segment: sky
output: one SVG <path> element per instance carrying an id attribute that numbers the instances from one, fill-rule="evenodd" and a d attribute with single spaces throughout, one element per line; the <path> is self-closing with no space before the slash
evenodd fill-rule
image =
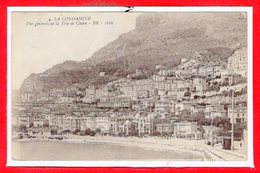
<path id="1" fill-rule="evenodd" d="M 39 13 L 33 12 L 13 12 L 12 16 L 11 31 L 11 65 L 12 89 L 19 89 L 24 79 L 32 73 L 41 73 L 55 65 L 68 60 L 82 61 L 90 57 L 93 53 L 106 45 L 110 42 L 118 38 L 118 36 L 129 31 L 134 29 L 136 24 L 136 17 L 141 14 L 135 13 L 100 13 L 102 12 L 90 13 L 75 12 L 65 13 L 49 13 L 43 12 Z M 97 26 L 92 24 L 96 21 L 100 22 Z M 69 24 L 67 25 L 62 25 L 62 22 Z M 81 24 L 77 23 L 79 20 Z"/>

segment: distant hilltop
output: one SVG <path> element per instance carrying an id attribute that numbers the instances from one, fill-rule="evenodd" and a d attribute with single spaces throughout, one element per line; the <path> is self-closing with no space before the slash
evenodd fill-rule
<path id="1" fill-rule="evenodd" d="M 122 78 L 126 77 L 135 73 L 138 68 L 146 71 L 147 76 L 152 75 L 156 65 L 160 64 L 169 67 L 174 67 L 180 63 L 181 59 L 194 59 L 204 57 L 207 63 L 211 63 L 211 61 L 220 61 L 227 62 L 227 59 L 233 52 L 241 47 L 246 47 L 247 35 L 247 18 L 241 13 L 148 13 L 138 16 L 135 29 L 127 33 L 123 34 L 118 38 L 96 52 L 90 58 L 80 62 L 72 61 L 67 61 L 61 64 L 56 65 L 42 73 L 38 74 L 32 74 L 25 80 L 20 88 L 21 92 L 26 92 L 28 85 L 31 81 L 35 82 L 38 89 L 44 92 L 50 89 L 56 89 L 68 87 L 74 84 L 95 85 L 101 85 Z M 199 52 L 200 56 L 196 56 Z"/>

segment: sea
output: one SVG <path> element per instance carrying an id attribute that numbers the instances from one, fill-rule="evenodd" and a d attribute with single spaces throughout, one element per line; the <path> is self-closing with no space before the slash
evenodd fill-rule
<path id="1" fill-rule="evenodd" d="M 177 161 L 200 161 L 204 159 L 201 156 L 188 152 L 169 151 L 163 150 L 157 150 L 148 148 L 129 146 L 124 146 L 112 144 L 102 143 L 67 143 L 63 142 L 43 141 L 12 141 L 12 159 L 19 161 L 125 161 L 136 161 L 140 160 L 144 161 L 151 161 L 149 160 L 158 161 L 170 160 Z"/>

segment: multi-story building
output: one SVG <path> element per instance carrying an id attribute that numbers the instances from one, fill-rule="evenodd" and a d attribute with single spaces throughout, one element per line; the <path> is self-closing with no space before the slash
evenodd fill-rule
<path id="1" fill-rule="evenodd" d="M 131 101 L 129 100 L 130 101 L 124 100 L 118 100 L 113 102 L 113 107 L 116 108 L 130 108 L 131 106 Z"/>
<path id="2" fill-rule="evenodd" d="M 64 104 L 69 103 L 67 104 L 72 103 L 73 103 L 74 99 L 73 97 L 59 97 L 59 99 L 58 97 L 56 101 L 55 99 L 55 103 L 58 104 Z"/>
<path id="3" fill-rule="evenodd" d="M 71 117 L 71 129 L 69 130 L 73 131 L 77 130 L 81 130 L 81 118 L 77 117 Z"/>
<path id="4" fill-rule="evenodd" d="M 95 103 L 96 101 L 96 99 L 94 95 L 87 95 L 89 96 L 85 96 L 82 98 L 82 102 L 85 103 L 92 104 L 90 103 Z"/>
<path id="5" fill-rule="evenodd" d="M 196 104 L 191 104 L 191 110 L 190 108 L 191 112 L 192 115 L 196 113 L 201 111 L 205 112 L 206 108 L 206 106 L 204 106 Z"/>
<path id="6" fill-rule="evenodd" d="M 149 91 L 147 90 L 142 90 L 138 91 L 138 98 L 144 99 L 142 98 L 148 98 L 149 96 Z"/>
<path id="7" fill-rule="evenodd" d="M 247 121 L 247 106 L 239 105 L 235 105 L 233 111 L 233 117 L 234 123 L 246 123 Z M 232 124 L 232 107 L 230 104 L 228 107 L 228 118 Z"/>
<path id="8" fill-rule="evenodd" d="M 198 68 L 198 73 L 203 76 L 206 76 L 207 72 L 207 67 L 204 65 L 200 66 Z"/>
<path id="9" fill-rule="evenodd" d="M 157 131 L 161 133 L 166 132 L 164 133 L 169 133 L 173 132 L 172 133 L 174 132 L 174 127 L 172 123 L 171 125 L 170 118 L 164 116 L 160 118 L 157 118 L 156 120 L 156 124 L 155 122 L 156 129 L 155 127 L 156 131 Z"/>
<path id="10" fill-rule="evenodd" d="M 158 90 L 154 89 L 150 89 L 152 90 L 149 90 L 149 97 L 157 96 L 158 94 Z"/>
<path id="11" fill-rule="evenodd" d="M 235 85 L 241 80 L 241 76 L 238 74 L 232 74 L 228 75 L 228 84 L 231 85 Z"/>
<path id="12" fill-rule="evenodd" d="M 228 59 L 228 69 L 230 72 L 231 73 L 235 73 L 239 74 L 243 77 L 247 77 L 247 48 L 245 47 L 242 48 L 234 52 Z"/>
<path id="13" fill-rule="evenodd" d="M 97 125 L 96 120 L 96 116 L 94 115 L 86 115 L 85 117 L 84 115 L 81 119 L 81 130 L 86 130 L 88 128 L 92 130 L 96 130 Z"/>
<path id="14" fill-rule="evenodd" d="M 124 97 L 129 97 L 130 98 L 134 95 L 132 94 L 136 91 L 133 91 L 133 87 L 130 85 L 131 86 L 126 86 L 120 87 L 120 91 L 122 92 Z"/>
<path id="15" fill-rule="evenodd" d="M 30 102 L 33 103 L 37 102 L 37 93 L 32 91 L 28 92 L 26 92 L 22 94 L 21 95 L 21 102 L 24 103 Z"/>
<path id="16" fill-rule="evenodd" d="M 98 102 L 97 105 L 98 108 L 113 108 L 114 106 L 114 102 L 113 102 L 107 101 L 109 102 Z"/>
<path id="17" fill-rule="evenodd" d="M 41 128 L 45 126 L 45 127 L 49 126 L 49 122 L 48 119 L 43 118 L 45 117 L 38 116 L 34 118 L 33 122 L 33 126 L 39 128 Z"/>
<path id="18" fill-rule="evenodd" d="M 78 90 L 77 87 L 73 86 L 69 86 L 71 87 L 67 87 L 65 90 L 64 95 L 66 97 L 75 97 Z"/>
<path id="19" fill-rule="evenodd" d="M 210 119 L 214 119 L 216 117 L 226 117 L 227 115 L 227 113 L 225 109 L 224 110 L 224 105 L 216 104 L 212 104 L 210 105 L 206 105 L 205 113 L 205 117 Z"/>
<path id="20" fill-rule="evenodd" d="M 180 115 L 184 110 L 190 111 L 191 109 L 191 102 L 176 102 L 175 107 L 175 113 L 176 115 Z"/>
<path id="21" fill-rule="evenodd" d="M 203 92 L 207 90 L 207 84 L 205 79 L 203 78 L 205 77 L 199 76 L 194 76 L 193 79 L 193 88 L 195 88 L 195 91 L 198 92 Z"/>
<path id="22" fill-rule="evenodd" d="M 127 135 L 128 135 L 131 129 L 130 130 L 132 123 L 132 122 L 128 120 L 126 120 L 122 126 L 122 131 Z"/>
<path id="23" fill-rule="evenodd" d="M 108 88 L 109 87 L 104 87 L 106 86 L 103 87 L 98 89 L 97 88 L 95 94 L 96 98 L 99 98 L 97 99 L 104 97 L 104 96 L 108 96 L 109 95 Z"/>
<path id="24" fill-rule="evenodd" d="M 96 128 L 99 128 L 101 131 L 101 133 L 109 133 L 110 125 L 110 121 L 109 116 L 97 116 L 95 120 L 96 120 Z"/>
<path id="25" fill-rule="evenodd" d="M 155 112 L 170 112 L 171 110 L 171 104 L 169 102 L 165 101 L 159 101 L 155 102 Z"/>
<path id="26" fill-rule="evenodd" d="M 197 123 L 195 122 L 181 122 L 177 123 L 174 123 L 174 135 L 177 137 L 182 137 L 187 138 L 189 136 L 193 136 L 193 135 L 195 136 L 198 130 L 197 125 Z"/>
<path id="27" fill-rule="evenodd" d="M 139 136 L 147 134 L 148 135 L 149 135 L 154 132 L 155 126 L 155 121 L 154 121 L 156 114 L 151 113 L 147 115 L 142 115 L 137 119 L 138 123 L 138 130 Z"/>
<path id="28" fill-rule="evenodd" d="M 63 97 L 64 93 L 65 92 L 61 89 L 53 89 L 49 91 L 49 96 L 52 97 L 56 98 Z"/>
<path id="29" fill-rule="evenodd" d="M 63 124 L 62 129 L 65 130 L 71 130 L 71 118 L 73 117 L 64 117 L 63 122 Z"/>
<path id="30" fill-rule="evenodd" d="M 167 69 L 162 69 L 160 70 L 159 70 L 158 74 L 162 76 L 167 76 L 169 74 Z"/>
<path id="31" fill-rule="evenodd" d="M 63 123 L 63 121 L 66 116 L 66 114 L 64 113 L 56 113 L 49 116 L 49 126 L 51 127 L 62 128 L 63 126 L 64 121 Z"/>
<path id="32" fill-rule="evenodd" d="M 174 129 L 172 124 L 166 123 L 157 123 L 156 126 L 156 131 L 160 132 L 161 133 L 166 132 L 164 133 L 169 133 L 173 131 L 173 129 Z"/>
<path id="33" fill-rule="evenodd" d="M 17 119 L 17 126 L 19 127 L 23 125 L 27 127 L 28 128 L 32 125 L 34 120 L 33 116 L 25 114 L 21 114 Z"/>
<path id="34" fill-rule="evenodd" d="M 62 129 L 64 130 L 68 130 L 72 131 L 81 130 L 81 118 L 77 117 L 73 117 L 69 116 L 71 117 L 65 117 L 63 120 Z"/>
<path id="35" fill-rule="evenodd" d="M 154 74 L 153 76 L 153 80 L 157 81 L 161 81 L 166 80 L 166 76 L 157 74 Z"/>
<path id="36" fill-rule="evenodd" d="M 222 69 L 223 69 L 221 65 L 213 64 L 215 65 L 208 65 L 206 68 L 206 76 L 210 78 L 221 77 L 221 73 Z"/>

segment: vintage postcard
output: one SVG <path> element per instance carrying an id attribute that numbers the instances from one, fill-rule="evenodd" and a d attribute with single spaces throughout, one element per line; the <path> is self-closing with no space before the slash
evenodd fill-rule
<path id="1" fill-rule="evenodd" d="M 252 58 L 252 9 L 243 7 L 195 8 L 153 8 L 144 7 L 134 8 L 117 7 L 67 8 L 17 8 L 9 8 L 8 15 L 8 166 L 117 166 L 148 167 L 253 167 Z"/>

